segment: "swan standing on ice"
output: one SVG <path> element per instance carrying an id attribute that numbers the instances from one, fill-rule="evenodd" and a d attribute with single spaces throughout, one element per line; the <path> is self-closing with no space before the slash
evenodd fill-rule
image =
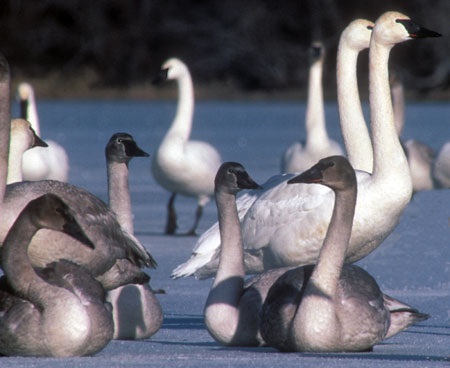
<path id="1" fill-rule="evenodd" d="M 148 284 L 130 284 L 108 291 L 107 298 L 113 307 L 114 331 L 114 339 L 141 339 L 150 337 L 160 329 L 163 321 L 162 309 L 157 299 Z M 139 148 L 132 136 L 126 133 L 115 133 L 106 144 L 105 153 L 107 164 L 108 190 L 109 206 L 116 214 L 120 225 L 130 234 L 134 234 L 133 217 L 128 179 L 128 163 L 134 157 L 149 157 L 148 153 Z"/>
<path id="2" fill-rule="evenodd" d="M 261 319 L 261 334 L 265 342 L 269 345 L 284 351 L 334 352 L 371 350 L 374 345 L 415 323 L 430 317 L 406 305 L 393 311 L 388 308 L 393 298 L 384 296 L 376 282 L 368 273 L 358 266 L 344 264 L 347 249 L 351 233 L 357 195 L 357 185 L 355 173 L 348 160 L 341 156 L 333 156 L 321 160 L 315 166 L 296 177 L 289 180 L 287 184 L 304 183 L 318 183 L 330 187 L 335 193 L 334 207 L 330 223 L 316 264 L 312 266 L 304 266 L 289 270 L 278 279 L 269 290 L 262 308 Z"/>
<path id="3" fill-rule="evenodd" d="M 142 270 L 142 266 L 150 266 L 154 264 L 154 260 L 141 244 L 131 235 L 122 230 L 115 216 L 105 203 L 90 193 L 82 189 L 63 182 L 49 180 L 36 182 L 22 182 L 6 185 L 8 165 L 8 151 L 10 140 L 10 79 L 9 66 L 4 56 L 0 54 L 0 209 L 0 243 L 2 243 L 12 225 L 19 214 L 29 201 L 50 192 L 59 196 L 63 201 L 69 205 L 77 221 L 91 241 L 95 244 L 95 248 L 77 247 L 75 239 L 62 233 L 45 229 L 37 233 L 33 238 L 30 245 L 28 254 L 34 266 L 43 267 L 52 262 L 65 259 L 86 267 L 99 280 L 106 289 L 113 288 L 131 282 L 148 282 L 148 276 Z"/>
<path id="4" fill-rule="evenodd" d="M 23 176 L 24 180 L 30 180 L 35 181 L 49 179 L 67 182 L 69 174 L 69 161 L 68 156 L 64 148 L 59 144 L 52 140 L 45 140 L 48 144 L 48 148 L 38 148 L 25 152 L 22 165 Z M 20 101 L 21 118 L 29 121 L 36 134 L 40 136 L 40 127 L 35 98 L 34 91 L 31 85 L 27 83 L 21 83 L 18 88 L 18 94 Z"/>
<path id="5" fill-rule="evenodd" d="M 423 29 L 413 22 L 405 15 L 395 12 L 388 12 L 378 19 L 377 32 L 372 31 L 370 45 L 369 74 L 371 125 L 373 152 L 373 173 L 357 171 L 358 189 L 358 197 L 352 235 L 347 254 L 346 262 L 354 262 L 364 257 L 377 247 L 395 228 L 412 195 L 412 184 L 407 161 L 395 130 L 389 84 L 388 65 L 389 54 L 394 45 L 418 37 L 436 37 L 440 34 Z M 243 210 L 238 200 L 238 210 L 241 220 L 247 273 L 253 273 L 276 267 L 305 265 L 314 263 L 317 259 L 331 215 L 334 195 L 330 189 L 322 186 L 299 185 L 294 187 L 287 185 L 290 174 L 267 181 L 262 190 L 255 190 L 251 195 L 242 197 Z M 219 246 L 215 229 L 205 233 L 205 237 L 199 239 L 205 243 L 210 237 L 215 244 L 205 244 L 200 263 L 195 260 L 198 248 L 194 250 L 193 260 L 182 265 L 173 272 L 174 278 L 195 273 L 201 277 L 214 275 Z M 360 132 L 355 129 L 348 129 L 349 136 L 344 138 L 348 140 L 358 140 Z M 346 119 L 342 124 L 350 123 Z"/>
<path id="6" fill-rule="evenodd" d="M 43 141 L 40 137 L 38 137 L 28 121 L 23 119 L 11 119 L 11 135 L 9 151 L 8 171 L 7 180 L 7 185 L 15 182 L 19 182 L 23 180 L 22 173 L 22 166 L 23 154 L 29 149 L 37 147 L 47 147 L 47 143 Z"/>
<path id="7" fill-rule="evenodd" d="M 341 155 L 343 152 L 339 144 L 335 141 L 329 138 L 326 128 L 325 113 L 323 98 L 322 76 L 325 53 L 323 45 L 316 41 L 311 47 L 311 63 L 309 72 L 308 91 L 308 95 L 306 109 L 305 128 L 306 132 L 306 141 L 304 145 L 300 142 L 296 142 L 289 147 L 283 155 L 281 162 L 281 173 L 291 173 L 304 171 L 321 158 L 332 155 Z"/>
<path id="8" fill-rule="evenodd" d="M 221 163 L 221 157 L 215 148 L 206 142 L 196 141 L 190 141 L 194 108 L 194 94 L 192 80 L 187 66 L 180 59 L 172 58 L 164 62 L 160 75 L 161 80 L 176 80 L 178 85 L 179 100 L 176 115 L 168 131 L 154 154 L 152 164 L 152 172 L 157 182 L 172 194 L 168 204 L 168 215 L 165 234 L 174 234 L 177 227 L 177 219 L 174 204 L 176 194 L 197 198 L 198 202 L 194 224 L 187 234 L 194 236 L 203 211 L 203 207 L 210 199 L 214 192 L 214 177 Z"/>
<path id="9" fill-rule="evenodd" d="M 100 283 L 95 280 L 87 270 L 66 260 L 52 263 L 43 269 L 34 269 L 27 253 L 29 243 L 36 232 L 48 229 L 66 233 L 77 238 L 79 247 L 94 247 L 74 218 L 74 214 L 61 199 L 52 194 L 46 194 L 29 202 L 14 222 L 3 243 L 2 252 L 2 267 L 7 278 L 2 280 L 0 291 L 0 353 L 5 355 L 63 357 L 93 355 L 107 345 L 112 338 L 114 328 L 109 304 L 105 300 L 105 293 Z"/>

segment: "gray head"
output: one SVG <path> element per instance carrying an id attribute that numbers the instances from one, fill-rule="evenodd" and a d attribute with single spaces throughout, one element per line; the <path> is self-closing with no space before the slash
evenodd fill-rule
<path id="1" fill-rule="evenodd" d="M 94 247 L 93 243 L 89 240 L 74 217 L 71 210 L 63 200 L 54 194 L 48 193 L 29 202 L 22 212 L 26 211 L 32 222 L 40 229 L 44 228 L 62 232 L 78 240 L 85 245 L 93 249 Z"/>
<path id="2" fill-rule="evenodd" d="M 356 186 L 356 176 L 354 170 L 347 159 L 342 156 L 331 156 L 321 160 L 308 170 L 293 178 L 288 181 L 288 184 L 301 183 L 316 183 L 325 185 L 334 190 L 345 190 Z"/>
<path id="3" fill-rule="evenodd" d="M 249 175 L 241 164 L 234 162 L 225 162 L 220 167 L 215 178 L 215 191 L 225 191 L 229 193 L 234 194 L 243 189 L 257 189 L 261 188 Z"/>
<path id="4" fill-rule="evenodd" d="M 115 133 L 110 139 L 106 146 L 105 150 L 105 154 L 108 161 L 116 162 L 121 163 L 127 163 L 134 157 L 149 157 L 149 154 L 144 151 L 138 147 L 135 141 L 131 135 L 126 133 Z"/>

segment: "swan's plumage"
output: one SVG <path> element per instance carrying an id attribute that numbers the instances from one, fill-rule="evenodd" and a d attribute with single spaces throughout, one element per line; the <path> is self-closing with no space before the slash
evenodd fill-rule
<path id="1" fill-rule="evenodd" d="M 450 142 L 446 142 L 442 147 L 437 155 L 437 156 L 433 165 L 433 177 L 435 181 L 438 188 L 450 188 Z"/>
<path id="2" fill-rule="evenodd" d="M 202 213 L 203 206 L 209 201 L 214 191 L 214 178 L 221 161 L 220 155 L 214 147 L 206 142 L 189 140 L 192 126 L 194 107 L 194 96 L 192 80 L 187 66 L 179 59 L 171 58 L 164 63 L 162 73 L 165 79 L 178 81 L 179 97 L 177 112 L 172 124 L 153 156 L 152 167 L 152 172 L 157 182 L 172 194 L 169 204 L 169 215 L 166 230 L 166 234 L 173 234 L 176 229 L 176 216 L 173 204 L 176 194 L 198 198 L 198 207 L 194 224 L 188 233 L 194 234 Z"/>
<path id="3" fill-rule="evenodd" d="M 67 182 L 69 175 L 69 159 L 66 150 L 58 143 L 52 140 L 46 140 L 48 145 L 45 149 L 41 148 L 37 148 L 24 154 L 23 159 L 22 168 L 24 180 L 32 180 L 34 181 L 47 179 L 56 180 Z M 21 117 L 29 121 L 37 134 L 40 135 L 40 126 L 34 91 L 31 85 L 27 83 L 21 83 L 18 88 L 18 94 L 21 106 Z"/>

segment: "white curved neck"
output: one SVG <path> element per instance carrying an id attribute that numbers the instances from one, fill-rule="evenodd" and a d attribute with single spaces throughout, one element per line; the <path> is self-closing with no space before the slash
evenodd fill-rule
<path id="1" fill-rule="evenodd" d="M 404 125 L 404 111 L 405 107 L 404 96 L 404 90 L 402 84 L 398 82 L 395 82 L 391 89 L 392 96 L 393 110 L 395 125 L 398 136 L 400 137 L 402 133 Z"/>
<path id="2" fill-rule="evenodd" d="M 373 164 L 373 154 L 372 143 L 361 105 L 357 79 L 357 61 L 359 52 L 351 48 L 347 45 L 345 40 L 341 39 L 338 50 L 337 59 L 337 83 L 339 114 L 342 134 L 347 153 L 348 158 L 354 169 L 363 170 L 372 174 Z"/>
<path id="3" fill-rule="evenodd" d="M 21 117 L 29 121 L 32 127 L 37 135 L 40 136 L 40 126 L 39 121 L 36 104 L 35 100 L 34 91 L 30 90 L 29 96 L 26 102 L 27 106 L 26 107 L 26 116 Z"/>
<path id="4" fill-rule="evenodd" d="M 187 69 L 183 74 L 177 78 L 178 92 L 179 96 L 177 109 L 175 118 L 168 132 L 168 136 L 173 133 L 187 141 L 190 135 L 192 127 L 193 112 L 194 106 L 194 93 L 192 79 Z"/>
<path id="5" fill-rule="evenodd" d="M 308 95 L 307 100 L 305 125 L 306 127 L 306 147 L 322 147 L 327 146 L 329 142 L 326 128 L 324 107 L 322 79 L 323 67 L 323 58 L 321 57 L 311 65 L 309 73 Z"/>
<path id="6" fill-rule="evenodd" d="M 407 160 L 401 145 L 395 128 L 389 82 L 388 63 L 391 48 L 383 45 L 379 43 L 372 37 L 369 54 L 369 82 L 371 125 L 371 129 L 374 151 L 374 160 L 373 177 L 376 178 L 393 179 L 397 181 L 394 185 L 399 186 L 407 185 L 408 180 L 411 187 L 411 180 Z M 401 179 L 405 180 L 399 183 Z"/>
<path id="7" fill-rule="evenodd" d="M 111 210 L 115 213 L 118 221 L 122 228 L 130 234 L 134 234 L 133 216 L 132 211 L 128 180 L 128 167 L 126 163 L 108 162 L 107 165 L 108 190 L 109 206 Z"/>
<path id="8" fill-rule="evenodd" d="M 24 153 L 27 149 L 27 147 L 23 147 L 23 143 L 11 136 L 8 164 L 7 183 L 8 184 L 19 182 L 23 181 L 22 172 L 22 158 Z"/>

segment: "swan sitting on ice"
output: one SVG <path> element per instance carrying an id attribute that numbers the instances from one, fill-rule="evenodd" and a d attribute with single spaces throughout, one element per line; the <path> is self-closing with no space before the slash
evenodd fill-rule
<path id="1" fill-rule="evenodd" d="M 171 58 L 163 64 L 158 80 L 176 80 L 178 84 L 179 99 L 176 115 L 168 131 L 153 156 L 152 171 L 155 179 L 160 185 L 172 193 L 168 205 L 168 215 L 165 234 L 174 234 L 177 227 L 174 203 L 177 194 L 197 198 L 198 205 L 193 226 L 186 234 L 194 236 L 202 214 L 204 205 L 209 201 L 214 192 L 214 177 L 221 163 L 221 157 L 213 146 L 205 142 L 188 140 L 191 132 L 194 107 L 194 94 L 192 80 L 187 66 L 179 59 Z"/>
<path id="2" fill-rule="evenodd" d="M 69 174 L 69 161 L 68 156 L 64 148 L 59 144 L 52 140 L 46 140 L 48 147 L 44 148 L 37 147 L 24 153 L 22 165 L 23 176 L 24 180 L 28 180 L 35 181 L 49 179 L 67 182 Z M 18 88 L 18 94 L 20 101 L 21 118 L 29 121 L 36 134 L 40 136 L 40 127 L 35 98 L 34 91 L 31 85 L 27 83 L 21 83 Z"/>

